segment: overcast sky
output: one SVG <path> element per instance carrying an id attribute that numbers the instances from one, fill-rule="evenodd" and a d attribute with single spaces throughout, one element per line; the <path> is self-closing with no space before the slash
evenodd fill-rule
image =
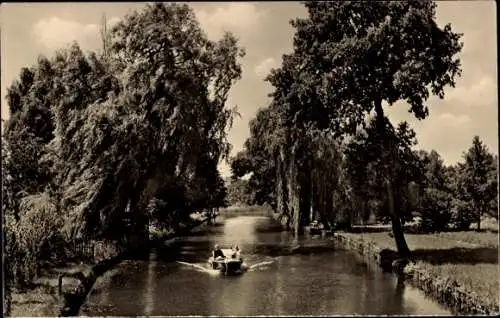
<path id="1" fill-rule="evenodd" d="M 450 22 L 455 30 L 464 34 L 464 48 L 461 54 L 463 73 L 455 88 L 448 90 L 444 100 L 433 98 L 429 101 L 430 117 L 423 121 L 414 120 L 407 111 L 408 107 L 403 103 L 394 105 L 388 112 L 393 124 L 402 120 L 409 121 L 419 140 L 418 148 L 437 150 L 448 164 L 455 163 L 470 145 L 473 135 L 478 134 L 492 152 L 498 153 L 497 78 L 497 68 L 495 2 L 491 1 L 438 1 L 437 19 L 440 26 Z M 282 54 L 291 52 L 294 30 L 287 21 L 306 14 L 304 7 L 299 2 L 200 3 L 190 2 L 200 22 L 210 38 L 217 39 L 224 30 L 229 30 L 239 37 L 247 52 L 243 60 L 243 77 L 232 89 L 228 102 L 230 106 L 237 105 L 242 117 L 235 120 L 230 136 L 234 154 L 241 149 L 245 140 L 249 136 L 248 122 L 255 114 L 258 108 L 267 106 L 271 86 L 262 80 L 271 68 L 280 66 Z M 72 40 L 76 40 L 84 50 L 96 50 L 100 48 L 99 25 L 103 12 L 113 21 L 123 17 L 128 11 L 144 7 L 145 3 L 81 3 L 4 3 L 1 7 L 1 78 L 2 118 L 9 118 L 5 102 L 6 87 L 17 78 L 22 67 L 34 64 L 39 54 L 52 55 L 55 49 L 62 47 Z M 226 177 L 230 171 L 224 163 L 220 169 Z"/>

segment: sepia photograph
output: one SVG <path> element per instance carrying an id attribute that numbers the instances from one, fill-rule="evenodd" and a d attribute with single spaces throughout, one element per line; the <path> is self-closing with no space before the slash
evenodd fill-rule
<path id="1" fill-rule="evenodd" d="M 499 239 L 498 34 L 497 1 L 350 1 L 335 1 L 141 2 L 3 2 L 0 7 L 1 60 L 2 304 L 4 317 L 273 316 L 425 316 L 500 315 Z"/>

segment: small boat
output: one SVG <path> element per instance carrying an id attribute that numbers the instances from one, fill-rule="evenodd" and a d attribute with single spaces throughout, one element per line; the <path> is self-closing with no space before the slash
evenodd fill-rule
<path id="1" fill-rule="evenodd" d="M 321 235 L 324 228 L 323 224 L 317 221 L 314 221 L 310 223 L 309 228 L 309 233 L 312 235 Z"/>
<path id="2" fill-rule="evenodd" d="M 215 259 L 212 257 L 209 258 L 208 262 L 212 269 L 216 269 L 220 270 L 222 274 L 229 275 L 234 275 L 239 274 L 243 272 L 243 266 L 242 268 L 243 260 L 240 256 L 240 258 L 233 257 L 234 251 L 230 249 L 221 249 L 226 257 L 224 258 L 217 258 Z"/>

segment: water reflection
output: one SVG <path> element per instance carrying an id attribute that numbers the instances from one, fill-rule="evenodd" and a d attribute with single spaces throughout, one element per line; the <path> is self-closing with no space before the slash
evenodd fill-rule
<path id="1" fill-rule="evenodd" d="M 282 273 L 279 269 L 276 272 L 275 278 L 276 276 L 275 284 L 276 288 L 275 299 L 275 306 L 276 314 L 283 314 L 285 309 L 284 302 L 286 298 L 286 292 L 283 287 L 284 287 L 284 278 Z"/>
<path id="2" fill-rule="evenodd" d="M 149 258 L 146 283 L 144 297 L 145 306 L 144 307 L 144 314 L 150 317 L 154 309 L 154 299 L 156 284 L 156 267 L 157 263 L 155 249 L 150 252 Z"/>
<path id="3" fill-rule="evenodd" d="M 289 232 L 271 231 L 271 220 L 260 217 L 237 217 L 225 220 L 223 225 L 210 228 L 207 234 L 201 233 L 177 240 L 170 248 L 156 250 L 148 261 L 134 261 L 119 265 L 115 275 L 105 282 L 99 292 L 92 293 L 82 313 L 89 315 L 135 316 L 140 315 L 300 315 L 367 314 L 450 314 L 414 289 L 399 282 L 394 276 L 365 265 L 350 252 L 315 249 L 313 254 L 294 254 L 290 252 L 294 242 Z M 226 246 L 236 243 L 242 248 L 244 259 L 250 265 L 262 264 L 240 276 L 225 277 L 214 271 L 204 270 L 210 249 L 215 243 Z M 319 238 L 302 238 L 298 244 L 311 246 L 332 245 L 328 240 Z"/>

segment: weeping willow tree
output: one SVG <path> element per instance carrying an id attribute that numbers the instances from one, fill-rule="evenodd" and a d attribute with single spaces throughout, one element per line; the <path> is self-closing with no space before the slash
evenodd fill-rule
<path id="1" fill-rule="evenodd" d="M 319 219 L 328 227 L 333 227 L 337 215 L 344 207 L 340 200 L 348 195 L 346 187 L 347 183 L 345 179 L 344 171 L 343 144 L 327 131 L 309 130 L 310 141 L 310 147 L 312 166 L 310 167 L 311 181 L 311 190 L 310 219 Z"/>
<path id="2" fill-rule="evenodd" d="M 55 108 L 56 137 L 51 145 L 61 165 L 58 176 L 63 187 L 62 202 L 63 208 L 68 211 L 68 232 L 72 238 L 85 235 L 115 237 L 127 217 L 139 231 L 145 230 L 148 219 L 143 212 L 151 199 L 158 195 L 160 190 L 170 183 L 180 182 L 188 186 L 197 182 L 206 173 L 201 164 L 208 162 L 216 163 L 227 155 L 230 148 L 225 136 L 233 114 L 225 105 L 230 86 L 240 77 L 241 69 L 237 61 L 243 54 L 234 37 L 227 32 L 218 42 L 209 41 L 200 28 L 193 12 L 187 5 L 155 4 L 128 16 L 111 30 L 111 44 L 107 66 L 102 68 L 101 84 L 106 86 L 105 95 L 89 100 L 93 93 L 86 76 L 82 77 L 88 67 L 84 57 L 74 48 L 69 54 L 73 61 L 66 70 L 71 83 L 64 92 L 66 99 Z"/>
<path id="3" fill-rule="evenodd" d="M 408 103 L 410 111 L 419 119 L 427 118 L 429 111 L 425 103 L 431 94 L 444 98 L 444 87 L 455 85 L 455 78 L 460 76 L 460 61 L 457 55 L 461 50 L 460 34 L 454 33 L 450 25 L 438 26 L 435 21 L 435 11 L 436 5 L 434 1 L 405 2 L 379 1 L 367 6 L 358 2 L 323 2 L 309 1 L 304 4 L 308 13 L 307 17 L 292 21 L 292 25 L 296 28 L 293 53 L 284 57 L 282 67 L 271 72 L 269 80 L 275 89 L 272 97 L 284 108 L 284 125 L 291 128 L 291 144 L 287 145 L 291 160 L 290 171 L 294 171 L 297 164 L 303 162 L 297 156 L 304 139 L 302 134 L 293 134 L 304 128 L 309 121 L 321 130 L 330 128 L 336 135 L 352 136 L 360 126 L 364 125 L 365 117 L 372 112 L 376 113 L 376 125 L 381 140 L 380 147 L 387 160 L 380 167 L 385 177 L 383 182 L 387 193 L 388 208 L 398 252 L 405 258 L 410 252 L 405 240 L 394 197 L 396 188 L 390 177 L 392 163 L 389 158 L 397 157 L 397 151 L 384 134 L 387 120 L 384 111 L 384 102 L 390 105 L 402 100 Z M 296 172 L 289 172 L 294 180 Z"/>
<path id="4" fill-rule="evenodd" d="M 227 32 L 219 41 L 210 41 L 199 25 L 193 12 L 187 5 L 169 4 L 153 4 L 126 17 L 111 29 L 103 28 L 104 52 L 84 54 L 76 42 L 67 49 L 58 50 L 52 58 L 39 57 L 37 65 L 22 69 L 19 77 L 8 89 L 7 100 L 11 117 L 6 125 L 2 145 L 9 155 L 2 154 L 2 203 L 6 216 L 7 248 L 14 256 L 9 259 L 9 282 L 15 281 L 14 276 L 32 278 L 36 271 L 21 268 L 24 253 L 29 253 L 38 265 L 41 254 L 39 245 L 60 234 L 70 241 L 76 238 L 121 239 L 130 225 L 137 234 L 144 234 L 149 217 L 146 207 L 152 198 L 165 199 L 164 192 L 178 193 L 181 200 L 190 201 L 185 191 L 202 182 L 204 192 L 220 185 L 217 164 L 226 158 L 231 148 L 226 138 L 235 111 L 226 106 L 228 91 L 241 74 L 239 59 L 245 54 L 233 36 Z M 207 197 L 196 192 L 197 204 L 169 202 L 154 218 L 178 223 L 193 209 L 204 208 L 223 201 L 224 189 Z"/>
<path id="5" fill-rule="evenodd" d="M 285 207 L 278 213 L 285 214 L 292 222 L 294 231 L 297 235 L 302 229 L 316 215 L 311 215 L 311 211 L 316 211 L 315 206 L 319 207 L 322 220 L 326 222 L 327 211 L 332 209 L 331 197 L 338 187 L 341 158 L 339 150 L 340 142 L 339 136 L 330 126 L 332 120 L 321 102 L 321 96 L 314 89 L 315 85 L 319 85 L 318 78 L 309 72 L 304 71 L 304 64 L 300 55 L 292 54 L 283 56 L 282 67 L 272 70 L 266 80 L 273 85 L 274 91 L 271 95 L 276 120 L 271 135 L 276 136 L 268 146 L 279 167 L 277 195 Z"/>
<path id="6" fill-rule="evenodd" d="M 238 177 L 251 173 L 249 184 L 255 193 L 265 190 L 268 194 L 263 201 L 255 203 L 261 204 L 265 202 L 271 204 L 278 216 L 279 220 L 285 228 L 300 232 L 303 226 L 308 224 L 310 220 L 318 218 L 327 225 L 333 223 L 334 217 L 334 196 L 343 197 L 340 193 L 345 192 L 342 186 L 342 145 L 331 132 L 319 130 L 313 127 L 300 131 L 283 125 L 285 113 L 283 106 L 273 103 L 269 107 L 260 109 L 255 118 L 250 121 L 250 137 L 245 141 L 244 149 L 234 157 L 231 163 L 233 176 Z M 290 142 L 296 138 L 301 138 L 301 142 L 294 141 Z"/>

